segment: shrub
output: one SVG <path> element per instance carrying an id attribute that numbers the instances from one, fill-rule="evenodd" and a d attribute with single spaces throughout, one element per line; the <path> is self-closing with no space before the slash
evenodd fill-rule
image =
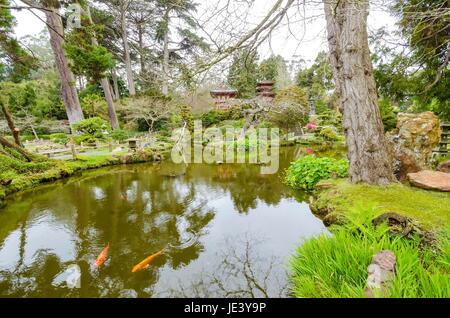
<path id="1" fill-rule="evenodd" d="M 325 127 L 321 129 L 319 135 L 326 141 L 333 142 L 338 140 L 338 135 L 336 131 L 333 128 L 329 127 Z"/>
<path id="2" fill-rule="evenodd" d="M 390 250 L 396 255 L 397 261 L 394 278 L 388 290 L 389 297 L 450 297 L 450 278 L 448 274 L 448 262 L 450 255 L 450 245 L 447 237 L 443 237 L 437 246 L 432 249 L 421 244 L 418 237 L 410 239 L 400 236 L 390 236 L 388 227 L 384 224 L 374 227 L 371 222 L 374 216 L 372 207 L 357 207 L 350 213 L 345 224 L 336 228 L 332 228 L 332 235 L 322 235 L 306 241 L 297 250 L 290 263 L 292 272 L 291 280 L 292 284 L 291 291 L 294 297 L 364 297 L 364 290 L 366 286 L 367 268 L 371 261 L 373 255 L 383 250 Z M 437 255 L 434 250 L 438 251 Z"/>
<path id="3" fill-rule="evenodd" d="M 388 131 L 393 129 L 396 128 L 397 120 L 397 118 L 393 108 L 390 102 L 387 98 L 379 99 L 379 103 L 380 113 L 385 131 Z"/>
<path id="4" fill-rule="evenodd" d="M 207 112 L 202 114 L 200 118 L 204 127 L 207 127 L 218 124 L 222 121 L 227 119 L 227 112 L 226 112 L 222 110 L 211 110 Z"/>
<path id="5" fill-rule="evenodd" d="M 274 99 L 273 103 L 274 105 L 272 109 L 267 115 L 267 120 L 279 127 L 285 128 L 286 132 L 296 127 L 301 126 L 307 123 L 309 114 L 309 106 L 306 94 L 304 90 L 297 86 L 289 86 L 279 91 Z"/>
<path id="6" fill-rule="evenodd" d="M 104 137 L 104 131 L 110 132 L 111 128 L 110 124 L 106 121 L 99 117 L 93 117 L 86 119 L 82 120 L 72 125 L 73 130 L 80 132 L 84 135 L 87 135 L 94 138 L 100 138 L 100 139 Z"/>
<path id="7" fill-rule="evenodd" d="M 109 136 L 114 140 L 120 141 L 120 142 L 124 141 L 129 138 L 129 135 L 127 131 L 120 129 L 119 129 L 111 132 Z"/>
<path id="8" fill-rule="evenodd" d="M 50 140 L 53 142 L 61 144 L 66 144 L 68 142 L 68 138 L 66 134 L 62 133 L 55 133 L 57 134 L 53 134 L 49 135 Z"/>
<path id="9" fill-rule="evenodd" d="M 92 136 L 88 135 L 82 135 L 78 136 L 74 136 L 73 139 L 75 143 L 79 145 L 82 141 L 85 144 L 94 144 L 96 142 L 96 138 Z"/>
<path id="10" fill-rule="evenodd" d="M 348 174 L 348 162 L 343 159 L 339 160 L 327 157 L 317 157 L 313 155 L 309 155 L 300 158 L 292 163 L 287 170 L 285 181 L 288 185 L 294 188 L 299 189 L 312 190 L 317 183 L 321 180 L 330 178 L 334 173 L 339 177 L 346 177 Z"/>

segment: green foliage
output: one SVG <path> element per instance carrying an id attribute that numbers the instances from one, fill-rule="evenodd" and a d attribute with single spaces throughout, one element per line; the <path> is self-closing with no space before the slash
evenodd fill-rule
<path id="1" fill-rule="evenodd" d="M 99 114 L 107 116 L 106 115 L 106 101 L 104 97 L 98 94 L 88 94 L 81 97 L 80 98 L 80 102 L 83 113 L 86 117 L 95 117 L 99 115 Z"/>
<path id="2" fill-rule="evenodd" d="M 335 127 L 338 131 L 342 131 L 342 115 L 338 110 L 332 109 L 327 109 L 327 110 L 316 116 L 317 122 L 320 126 L 331 126 Z"/>
<path id="3" fill-rule="evenodd" d="M 298 86 L 307 90 L 308 95 L 314 99 L 317 114 L 320 114 L 328 109 L 328 105 L 332 100 L 332 96 L 329 95 L 329 92 L 334 89 L 332 69 L 328 59 L 328 54 L 325 52 L 319 52 L 313 65 L 308 68 L 300 69 L 296 77 L 296 82 Z"/>
<path id="4" fill-rule="evenodd" d="M 323 157 L 317 157 L 313 155 L 304 156 L 291 163 L 287 171 L 285 179 L 286 184 L 296 189 L 312 190 L 317 183 L 321 180 L 331 178 L 334 174 L 338 177 L 346 177 L 348 174 L 348 162 L 342 159 L 338 160 L 333 158 Z"/>
<path id="5" fill-rule="evenodd" d="M 258 66 L 257 62 L 258 58 L 256 51 L 243 50 L 238 53 L 234 55 L 232 64 L 230 67 L 228 77 L 228 84 L 233 88 L 238 90 L 238 98 L 249 98 L 255 96 L 256 91 L 257 77 L 257 72 Z"/>
<path id="6" fill-rule="evenodd" d="M 242 112 L 241 106 L 235 105 L 226 110 L 218 110 L 214 109 L 207 112 L 201 114 L 200 119 L 204 127 L 209 127 L 213 125 L 216 125 L 226 120 L 238 120 L 243 117 Z"/>
<path id="7" fill-rule="evenodd" d="M 66 119 L 66 113 L 60 97 L 59 86 L 60 86 L 58 77 L 53 71 L 49 71 L 42 74 L 42 75 L 39 79 L 22 81 L 21 83 L 4 82 L 0 83 L 0 89 L 3 96 L 7 97 L 9 109 L 12 114 L 20 118 L 32 115 L 38 119 Z"/>
<path id="8" fill-rule="evenodd" d="M 68 136 L 66 134 L 62 133 L 60 133 L 50 134 L 49 138 L 52 142 L 59 143 L 64 145 L 67 144 L 68 140 Z"/>
<path id="9" fill-rule="evenodd" d="M 13 27 L 15 23 L 15 19 L 12 15 L 9 8 L 10 4 L 10 0 L 0 0 L 0 76 L 0 80 L 9 80 L 15 82 L 20 82 L 21 80 L 29 78 L 30 72 L 38 67 L 38 62 L 36 58 L 28 53 L 20 44 L 14 36 L 13 33 Z"/>
<path id="10" fill-rule="evenodd" d="M 108 135 L 114 140 L 116 140 L 122 142 L 129 138 L 130 137 L 129 132 L 125 131 L 127 130 L 118 129 L 113 131 Z"/>
<path id="11" fill-rule="evenodd" d="M 450 84 L 450 70 L 448 66 L 448 59 L 449 55 L 447 45 L 450 38 L 448 30 L 448 11 L 441 8 L 448 8 L 448 0 L 395 0 L 391 7 L 392 11 L 398 18 L 402 38 L 408 50 L 399 51 L 391 45 L 392 39 L 389 32 L 381 28 L 371 39 L 372 45 L 375 49 L 372 59 L 375 67 L 374 74 L 379 95 L 387 98 L 399 105 L 400 109 L 417 110 L 421 111 L 428 110 L 433 111 L 445 121 L 450 121 L 450 92 L 448 88 Z M 399 41 L 398 37 L 394 37 L 394 41 Z"/>
<path id="12" fill-rule="evenodd" d="M 73 29 L 70 33 L 65 36 L 65 41 L 64 48 L 68 56 L 71 60 L 70 66 L 75 75 L 83 75 L 93 82 L 96 82 L 105 76 L 106 71 L 113 68 L 115 64 L 112 54 L 104 47 L 99 45 L 93 45 L 90 39 L 94 36 L 97 36 L 98 32 L 95 27 L 89 26 L 83 26 L 85 27 Z"/>
<path id="13" fill-rule="evenodd" d="M 300 125 L 303 126 L 308 121 L 309 107 L 305 91 L 297 86 L 289 86 L 280 90 L 279 90 L 273 102 L 273 109 L 267 116 L 267 120 L 277 126 L 283 128 L 287 131 Z"/>
<path id="14" fill-rule="evenodd" d="M 94 117 L 82 120 L 72 125 L 72 129 L 75 131 L 81 132 L 84 136 L 88 136 L 94 138 L 98 138 L 100 139 L 105 137 L 104 132 L 111 132 L 111 127 L 109 123 L 103 119 L 99 117 Z"/>
<path id="15" fill-rule="evenodd" d="M 397 118 L 393 108 L 389 100 L 385 98 L 383 98 L 379 100 L 379 106 L 382 120 L 384 128 L 385 131 L 389 131 L 395 128 L 397 123 Z"/>
<path id="16" fill-rule="evenodd" d="M 449 225 L 450 220 L 448 210 L 448 206 L 450 206 L 450 196 L 446 193 L 424 190 L 399 183 L 394 183 L 389 185 L 377 186 L 365 184 L 355 184 L 342 180 L 331 180 L 327 182 L 333 183 L 333 187 L 319 192 L 317 197 L 312 206 L 312 209 L 317 210 L 328 211 L 337 216 L 345 216 L 351 210 L 362 204 L 374 206 L 378 215 L 390 211 L 394 211 L 400 214 L 417 220 L 422 228 L 435 230 Z"/>
<path id="17" fill-rule="evenodd" d="M 220 123 L 222 121 L 227 119 L 227 115 L 225 111 L 221 110 L 216 110 L 214 109 L 202 114 L 200 118 L 204 127 L 209 127 L 216 124 Z"/>
<path id="18" fill-rule="evenodd" d="M 325 127 L 320 130 L 319 136 L 323 138 L 325 141 L 329 142 L 333 142 L 338 140 L 339 138 L 337 133 L 336 130 L 331 127 Z"/>
<path id="19" fill-rule="evenodd" d="M 272 56 L 264 60 L 259 64 L 258 69 L 258 75 L 257 79 L 260 81 L 265 80 L 270 80 L 275 82 L 275 88 L 278 90 L 284 88 L 289 85 L 291 81 L 287 67 L 286 62 L 282 56 L 276 55 L 277 56 Z"/>
<path id="20" fill-rule="evenodd" d="M 296 297 L 364 297 L 364 290 L 366 286 L 367 268 L 371 262 L 372 256 L 382 250 L 390 250 L 396 255 L 397 261 L 392 283 L 388 290 L 389 296 L 394 298 L 417 297 L 450 297 L 450 277 L 448 273 L 448 267 L 450 256 L 450 246 L 448 237 L 443 237 L 437 248 L 438 253 L 428 247 L 419 246 L 420 242 L 419 238 L 409 239 L 399 236 L 392 236 L 388 234 L 388 228 L 385 224 L 375 227 L 371 224 L 374 214 L 371 208 L 365 205 L 357 208 L 349 213 L 346 225 L 333 229 L 332 236 L 324 235 L 305 241 L 297 250 L 290 263 L 292 271 L 291 281 L 292 285 L 291 292 Z"/>

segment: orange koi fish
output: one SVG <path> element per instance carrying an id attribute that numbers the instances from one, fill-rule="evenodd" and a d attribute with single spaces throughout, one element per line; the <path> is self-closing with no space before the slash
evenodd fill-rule
<path id="1" fill-rule="evenodd" d="M 107 257 L 107 255 L 109 248 L 109 241 L 106 246 L 102 251 L 97 258 L 95 262 L 95 267 L 97 268 L 102 265 L 105 261 Z"/>
<path id="2" fill-rule="evenodd" d="M 132 272 L 133 273 L 140 271 L 140 270 L 148 268 L 151 262 L 157 257 L 161 255 L 162 255 L 165 250 L 165 248 L 149 256 L 142 261 L 140 263 L 133 267 Z"/>

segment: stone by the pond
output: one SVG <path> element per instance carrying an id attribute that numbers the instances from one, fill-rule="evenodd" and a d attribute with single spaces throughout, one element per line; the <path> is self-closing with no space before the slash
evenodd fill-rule
<path id="1" fill-rule="evenodd" d="M 431 112 L 424 112 L 419 114 L 405 113 L 398 113 L 397 128 L 387 134 L 387 139 L 391 142 L 394 158 L 394 162 L 395 174 L 400 181 L 405 180 L 408 173 L 413 173 L 421 170 L 430 169 L 431 165 L 432 149 L 438 145 L 440 138 L 440 122 L 438 117 Z"/>
<path id="2" fill-rule="evenodd" d="M 438 171 L 446 173 L 450 173 L 450 160 L 448 161 L 443 162 L 438 165 L 437 170 Z"/>
<path id="3" fill-rule="evenodd" d="M 387 291 L 390 283 L 394 275 L 394 271 L 396 263 L 396 256 L 392 251 L 388 250 L 383 250 L 373 256 L 372 261 L 367 270 L 368 271 L 367 286 L 365 290 L 366 297 L 371 297 L 382 296 L 387 297 Z"/>
<path id="4" fill-rule="evenodd" d="M 411 185 L 424 189 L 437 190 L 446 192 L 450 191 L 450 174 L 442 172 L 429 170 L 425 170 L 415 173 L 409 173 L 407 176 L 409 181 Z"/>

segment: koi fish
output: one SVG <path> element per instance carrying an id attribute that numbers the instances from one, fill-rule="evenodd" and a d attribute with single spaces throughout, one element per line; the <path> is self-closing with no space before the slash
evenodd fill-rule
<path id="1" fill-rule="evenodd" d="M 132 272 L 133 273 L 140 271 L 140 270 L 148 268 L 151 262 L 157 257 L 161 255 L 162 255 L 165 250 L 165 248 L 149 256 L 142 261 L 140 263 L 133 267 Z"/>
<path id="2" fill-rule="evenodd" d="M 107 255 L 109 248 L 109 241 L 106 246 L 99 255 L 96 260 L 94 266 L 95 264 L 95 268 L 97 268 L 102 265 L 105 261 L 107 257 Z"/>

